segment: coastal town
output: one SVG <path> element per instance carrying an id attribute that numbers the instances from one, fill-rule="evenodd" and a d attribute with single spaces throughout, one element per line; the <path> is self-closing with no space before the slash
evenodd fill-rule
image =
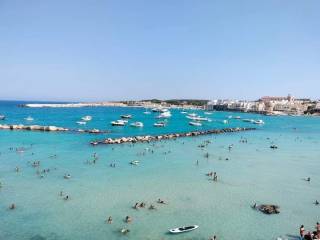
<path id="1" fill-rule="evenodd" d="M 247 112 L 258 113 L 268 115 L 311 115 L 320 116 L 320 100 L 314 100 L 307 98 L 296 98 L 289 94 L 290 95 L 284 97 L 264 96 L 257 100 L 240 100 L 228 99 L 206 100 L 191 100 L 187 99 L 167 100 L 158 100 L 158 99 L 134 101 L 121 101 L 99 102 L 77 103 L 30 103 L 21 105 L 22 107 L 41 108 L 58 108 L 81 107 L 132 107 L 155 108 L 171 108 L 194 109 L 203 109 L 207 111 L 224 111 Z"/>

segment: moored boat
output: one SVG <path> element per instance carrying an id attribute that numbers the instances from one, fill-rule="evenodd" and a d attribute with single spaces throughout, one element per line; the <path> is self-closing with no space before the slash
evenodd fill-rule
<path id="1" fill-rule="evenodd" d="M 169 232 L 172 233 L 177 234 L 175 233 L 180 233 L 192 231 L 198 228 L 200 226 L 196 225 L 192 225 L 190 226 L 186 226 L 170 229 L 169 228 Z"/>
<path id="2" fill-rule="evenodd" d="M 91 121 L 92 120 L 92 116 L 87 115 L 87 116 L 82 117 L 81 119 L 84 121 Z"/>
<path id="3" fill-rule="evenodd" d="M 259 124 L 260 126 L 260 124 L 264 124 L 264 121 L 262 120 L 257 120 L 252 122 L 255 124 Z"/>
<path id="4" fill-rule="evenodd" d="M 166 126 L 165 122 L 158 122 L 153 124 L 155 125 L 153 126 L 158 127 L 165 127 Z"/>
<path id="5" fill-rule="evenodd" d="M 144 126 L 142 122 L 133 122 L 135 123 L 131 123 L 130 126 L 135 127 L 143 127 Z"/>
<path id="6" fill-rule="evenodd" d="M 140 162 L 137 160 L 133 160 L 135 161 L 131 161 L 130 164 L 133 165 L 138 165 Z"/>
<path id="7" fill-rule="evenodd" d="M 29 117 L 25 118 L 26 121 L 33 121 L 34 120 L 31 116 L 27 116 Z"/>
<path id="8" fill-rule="evenodd" d="M 203 125 L 199 122 L 189 122 L 189 125 L 194 126 L 201 126 Z"/>
<path id="9" fill-rule="evenodd" d="M 115 120 L 117 121 L 112 121 L 111 124 L 113 126 L 125 126 L 126 122 L 123 120 Z"/>
<path id="10" fill-rule="evenodd" d="M 170 118 L 172 116 L 170 111 L 167 111 L 163 112 L 159 115 L 158 114 L 157 118 Z"/>
<path id="11" fill-rule="evenodd" d="M 131 119 L 132 117 L 133 116 L 129 114 L 127 115 L 121 115 L 120 117 L 124 119 Z"/>

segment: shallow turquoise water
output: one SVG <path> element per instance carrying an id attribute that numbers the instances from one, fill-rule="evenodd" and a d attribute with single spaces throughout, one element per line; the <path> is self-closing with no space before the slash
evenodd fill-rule
<path id="1" fill-rule="evenodd" d="M 245 118 L 262 119 L 267 123 L 256 131 L 197 137 L 158 142 L 153 145 L 145 144 L 94 147 L 88 144 L 92 140 L 98 138 L 186 131 L 192 129 L 184 115 L 177 110 L 173 111 L 173 116 L 166 128 L 153 128 L 154 115 L 143 115 L 144 109 L 112 108 L 50 109 L 39 109 L 17 108 L 16 103 L 0 102 L 0 113 L 7 116 L 5 123 L 25 123 L 23 119 L 30 115 L 36 120 L 31 124 L 54 125 L 73 128 L 79 127 L 75 122 L 85 115 L 93 115 L 93 120 L 85 127 L 113 130 L 109 135 L 101 135 L 7 131 L 0 131 L 0 179 L 2 186 L 0 193 L 0 239 L 112 239 L 206 239 L 215 234 L 221 239 L 274 239 L 281 235 L 292 240 L 287 235 L 297 236 L 299 225 L 304 224 L 307 229 L 313 229 L 315 224 L 319 219 L 320 208 L 312 203 L 320 197 L 319 188 L 320 150 L 320 119 L 313 117 L 271 117 L 248 114 L 217 112 L 210 116 L 214 121 L 204 126 L 205 129 L 253 125 L 232 119 L 227 126 L 220 122 L 229 115 L 239 115 Z M 134 114 L 134 120 L 143 121 L 145 125 L 144 129 L 122 128 L 112 128 L 108 122 L 118 119 L 120 114 Z M 250 205 L 254 202 L 260 203 L 272 203 L 280 205 L 281 214 L 268 216 L 250 209 Z M 180 235 L 168 235 L 167 229 L 188 224 L 196 224 L 200 226 L 198 230 Z M 41 179 L 29 162 L 41 160 L 40 169 L 50 168 L 50 172 Z M 135 202 L 154 203 L 158 210 L 140 209 L 136 210 L 132 208 Z M 205 173 L 216 170 L 219 178 L 218 182 L 210 181 Z M 127 227 L 132 231 L 126 236 L 122 236 L 118 231 L 123 227 Z M 100 159 L 94 164 L 86 164 L 87 159 L 91 161 L 95 151 Z M 59 195 L 60 190 L 70 195 L 70 200 L 64 201 Z M 21 153 L 8 149 L 12 147 L 26 147 L 25 152 Z M 198 145 L 207 140 L 212 141 L 203 151 Z M 168 205 L 160 205 L 155 202 L 159 197 L 168 201 Z M 123 220 L 128 215 L 133 218 L 133 222 L 127 225 Z M 110 214 L 113 218 L 113 224 L 109 225 L 104 222 Z M 132 166 L 128 163 L 133 160 L 140 160 L 140 166 Z M 273 150 L 268 147 L 273 141 L 280 149 Z M 18 207 L 12 211 L 7 209 L 12 202 Z M 62 177 L 66 173 L 70 173 L 72 178 L 67 180 Z M 239 143 L 241 137 L 247 138 L 248 143 Z M 108 167 L 110 163 L 116 163 L 116 168 Z M 234 145 L 232 151 L 227 150 L 230 144 Z M 16 166 L 20 167 L 20 172 L 13 171 Z M 310 183 L 301 179 L 311 177 Z M 48 157 L 57 153 L 56 159 Z M 208 159 L 203 156 L 208 152 Z M 153 153 L 145 148 L 153 149 Z"/>

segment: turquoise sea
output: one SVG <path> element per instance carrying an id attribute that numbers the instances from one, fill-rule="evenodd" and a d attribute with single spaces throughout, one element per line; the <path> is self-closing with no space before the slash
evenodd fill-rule
<path id="1" fill-rule="evenodd" d="M 316 222 L 320 220 L 320 207 L 313 204 L 316 199 L 320 200 L 320 117 L 266 116 L 242 113 L 218 112 L 208 115 L 213 121 L 203 125 L 200 129 L 252 126 L 258 127 L 255 131 L 177 139 L 147 144 L 142 143 L 136 144 L 90 146 L 89 141 L 111 137 L 182 132 L 198 129 L 188 125 L 189 120 L 178 110 L 172 110 L 172 117 L 165 128 L 153 128 L 156 114 L 145 115 L 143 108 L 23 108 L 16 106 L 22 102 L 9 102 L 1 101 L 0 112 L 8 117 L 1 124 L 30 124 L 23 119 L 31 115 L 34 119 L 33 124 L 78 128 L 76 122 L 86 115 L 90 115 L 94 118 L 84 127 L 89 129 L 112 130 L 109 134 L 99 135 L 70 133 L 15 131 L 5 130 L 0 131 L 0 240 L 98 240 L 102 239 L 111 240 L 123 239 L 172 240 L 188 239 L 203 240 L 215 235 L 220 239 L 277 239 L 280 235 L 284 239 L 297 239 L 300 225 L 304 223 L 306 230 L 313 230 Z M 121 114 L 133 114 L 133 121 L 141 121 L 145 126 L 141 129 L 129 127 L 111 127 L 110 121 L 117 120 Z M 259 204 L 269 203 L 279 205 L 281 213 L 277 215 L 266 215 L 249 207 L 255 202 Z M 196 231 L 177 235 L 168 234 L 169 228 L 195 224 L 200 226 Z M 228 125 L 222 123 L 229 115 L 255 119 L 262 119 L 265 123 L 262 127 L 231 118 Z M 212 171 L 217 172 L 218 182 L 211 181 L 205 174 Z M 131 207 L 137 202 L 146 202 L 148 207 L 137 210 Z M 131 231 L 125 236 L 120 233 L 121 228 L 127 228 Z M 131 216 L 133 220 L 130 224 L 124 222 L 125 216 Z M 128 163 L 133 160 L 139 160 L 140 164 L 136 167 Z M 104 221 L 111 215 L 113 219 L 113 224 L 108 224 Z M 210 143 L 204 148 L 197 147 L 209 139 Z M 69 200 L 64 200 L 59 191 L 69 196 Z M 48 173 L 37 174 L 37 170 L 41 171 L 50 168 Z M 94 152 L 98 157 L 96 164 L 92 162 Z M 31 165 L 35 161 L 41 161 L 38 168 Z M 164 200 L 169 204 L 157 204 L 159 198 Z M 16 209 L 8 210 L 12 203 L 16 203 Z M 156 206 L 157 210 L 148 210 L 150 204 Z M 71 175 L 71 179 L 63 179 L 66 173 Z M 203 111 L 190 111 L 205 116 Z M 270 144 L 276 144 L 278 149 L 271 149 Z M 311 178 L 311 182 L 303 181 L 307 177 Z M 233 148 L 229 151 L 228 146 L 232 144 Z M 115 167 L 110 167 L 110 163 L 115 163 Z M 246 138 L 247 143 L 239 142 Z M 19 166 L 19 172 L 14 171 Z"/>

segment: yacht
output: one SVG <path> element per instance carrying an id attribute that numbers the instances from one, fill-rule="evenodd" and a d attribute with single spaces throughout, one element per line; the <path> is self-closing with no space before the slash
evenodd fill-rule
<path id="1" fill-rule="evenodd" d="M 126 122 L 122 120 L 115 120 L 117 121 L 112 121 L 111 124 L 113 126 L 125 126 Z"/>
<path id="2" fill-rule="evenodd" d="M 189 122 L 189 125 L 194 126 L 201 126 L 203 125 L 199 122 Z"/>
<path id="3" fill-rule="evenodd" d="M 84 121 L 91 121 L 92 120 L 92 116 L 87 115 L 87 116 L 82 117 L 81 119 Z"/>
<path id="4" fill-rule="evenodd" d="M 5 115 L 0 115 L 0 120 L 5 120 Z"/>
<path id="5" fill-rule="evenodd" d="M 170 118 L 172 116 L 170 111 L 167 111 L 163 112 L 159 115 L 158 114 L 157 118 Z"/>
<path id="6" fill-rule="evenodd" d="M 131 123 L 130 126 L 135 127 L 143 127 L 144 126 L 142 122 L 133 122 L 135 123 Z"/>
<path id="7" fill-rule="evenodd" d="M 31 116 L 27 116 L 29 117 L 25 118 L 26 121 L 33 121 L 34 120 Z"/>
<path id="8" fill-rule="evenodd" d="M 127 115 L 121 115 L 120 117 L 124 119 L 131 119 L 132 117 L 133 116 L 129 114 Z"/>
<path id="9" fill-rule="evenodd" d="M 166 126 L 165 122 L 158 122 L 153 124 L 155 125 L 153 126 L 158 127 L 165 127 Z"/>
<path id="10" fill-rule="evenodd" d="M 252 122 L 255 124 L 264 124 L 264 121 L 262 120 L 257 120 Z"/>
<path id="11" fill-rule="evenodd" d="M 199 115 L 195 113 L 191 113 L 187 115 L 190 117 L 197 117 Z"/>

